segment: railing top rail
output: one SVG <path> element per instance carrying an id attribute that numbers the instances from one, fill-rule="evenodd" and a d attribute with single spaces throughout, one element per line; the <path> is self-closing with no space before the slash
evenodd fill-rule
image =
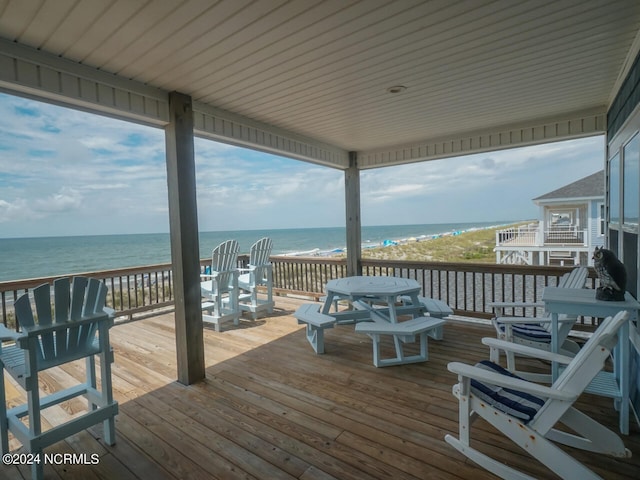
<path id="1" fill-rule="evenodd" d="M 362 266 L 379 266 L 411 269 L 416 268 L 438 270 L 444 270 L 466 272 L 531 275 L 561 276 L 571 270 L 574 267 L 568 266 L 549 266 L 527 265 L 497 264 L 464 262 L 466 263 L 448 262 L 432 262 L 400 260 L 362 259 Z M 595 271 L 590 272 L 595 276 Z"/>
<path id="2" fill-rule="evenodd" d="M 276 255 L 277 256 L 271 256 L 270 259 L 271 263 L 289 263 L 312 264 L 322 263 L 325 264 L 337 264 L 346 263 L 346 259 L 338 257 L 321 257 L 317 256 L 313 257 Z"/>
<path id="3" fill-rule="evenodd" d="M 143 266 L 138 266 L 115 269 L 86 272 L 71 273 L 53 276 L 26 279 L 3 281 L 0 282 L 0 291 L 7 291 L 17 289 L 24 289 L 36 287 L 44 283 L 53 283 L 53 281 L 61 277 L 68 277 L 83 276 L 97 278 L 107 278 L 138 274 L 153 273 L 160 270 L 169 270 L 173 267 L 171 263 L 159 264 Z"/>

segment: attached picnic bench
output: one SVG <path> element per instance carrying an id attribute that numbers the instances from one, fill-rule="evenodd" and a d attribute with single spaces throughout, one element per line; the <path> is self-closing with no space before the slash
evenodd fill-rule
<path id="1" fill-rule="evenodd" d="M 418 299 L 423 306 L 430 317 L 443 319 L 454 313 L 452 308 L 444 302 L 444 301 L 428 297 L 418 296 Z M 443 328 L 441 326 L 432 330 L 428 335 L 437 340 L 443 340 Z M 401 299 L 405 302 L 410 300 L 407 296 Z"/>
<path id="2" fill-rule="evenodd" d="M 372 338 L 373 346 L 373 364 L 377 367 L 423 362 L 428 360 L 427 334 L 441 328 L 445 323 L 444 319 L 433 317 L 419 317 L 413 319 L 396 323 L 392 323 L 379 319 L 375 319 L 369 322 L 361 322 L 355 325 L 355 332 L 368 334 Z M 396 357 L 383 359 L 380 354 L 380 343 L 382 335 L 392 335 L 395 347 Z M 405 355 L 402 343 L 414 343 L 416 335 L 419 335 L 420 353 L 415 355 Z"/>
<path id="3" fill-rule="evenodd" d="M 295 311 L 294 316 L 300 324 L 306 324 L 306 336 L 309 342 L 312 346 L 317 354 L 324 354 L 324 329 L 333 327 L 336 323 L 336 319 L 330 315 L 324 314 L 320 312 L 321 305 L 317 304 L 303 304 Z"/>

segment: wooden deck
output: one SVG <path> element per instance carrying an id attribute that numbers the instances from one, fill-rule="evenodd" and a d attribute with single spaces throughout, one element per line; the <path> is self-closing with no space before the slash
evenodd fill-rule
<path id="1" fill-rule="evenodd" d="M 45 478 L 56 479 L 279 479 L 468 479 L 495 478 L 462 457 L 442 440 L 446 433 L 457 431 L 457 403 L 450 390 L 456 379 L 445 367 L 452 360 L 475 362 L 488 357 L 488 349 L 480 344 L 480 338 L 493 332 L 486 326 L 449 322 L 444 328 L 444 341 L 429 340 L 430 360 L 426 363 L 376 369 L 372 364 L 371 340 L 347 324 L 325 331 L 326 355 L 315 355 L 302 330 L 291 315 L 300 302 L 278 296 L 274 316 L 254 322 L 248 321 L 219 333 L 205 328 L 207 380 L 188 387 L 175 382 L 176 370 L 173 315 L 161 315 L 112 328 L 115 362 L 113 372 L 114 393 L 121 405 L 117 420 L 117 445 L 110 447 L 103 445 L 99 426 L 52 446 L 47 452 L 83 454 L 100 456 L 97 465 L 75 465 L 70 462 L 45 467 Z M 640 429 L 634 424 L 624 442 L 634 455 L 632 459 L 620 460 L 573 450 L 572 454 L 608 479 L 636 479 L 640 470 Z M 496 457 L 540 478 L 551 477 L 548 472 L 491 427 L 478 421 L 475 433 L 482 432 L 478 449 L 493 451 Z M 615 429 L 618 421 L 611 400 L 585 395 L 580 404 L 584 412 Z M 45 372 L 42 385 L 44 389 L 67 385 L 84 371 L 82 362 Z M 83 409 L 84 403 L 76 400 L 48 410 L 45 417 L 57 421 Z M 0 466 L 0 479 L 30 478 L 28 468 Z M 18 391 L 9 386 L 9 401 L 13 404 L 23 402 Z M 20 446 L 12 439 L 13 451 Z"/>

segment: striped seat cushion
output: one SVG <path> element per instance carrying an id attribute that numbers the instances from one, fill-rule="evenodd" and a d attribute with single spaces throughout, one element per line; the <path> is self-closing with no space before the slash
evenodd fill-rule
<path id="1" fill-rule="evenodd" d="M 512 331 L 513 335 L 524 339 L 544 343 L 551 343 L 551 333 L 539 324 L 533 323 L 527 323 L 525 324 L 516 324 L 512 325 Z M 504 324 L 498 323 L 499 328 L 504 332 L 505 328 Z"/>
<path id="2" fill-rule="evenodd" d="M 515 390 L 484 383 L 471 378 L 471 393 L 488 404 L 501 411 L 509 415 L 522 420 L 525 424 L 534 418 L 540 408 L 544 405 L 545 401 L 536 396 Z M 483 361 L 475 365 L 476 367 L 495 372 L 514 378 L 520 378 L 499 365 L 489 361 Z"/>

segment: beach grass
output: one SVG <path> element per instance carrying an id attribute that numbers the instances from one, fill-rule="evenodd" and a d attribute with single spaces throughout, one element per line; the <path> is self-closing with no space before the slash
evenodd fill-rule
<path id="1" fill-rule="evenodd" d="M 366 259 L 397 260 L 476 263 L 495 263 L 496 257 L 494 250 L 496 243 L 496 231 L 529 223 L 528 221 L 513 224 L 464 232 L 456 235 L 451 234 L 432 239 L 422 239 L 393 246 L 378 247 L 363 249 L 362 257 Z"/>

